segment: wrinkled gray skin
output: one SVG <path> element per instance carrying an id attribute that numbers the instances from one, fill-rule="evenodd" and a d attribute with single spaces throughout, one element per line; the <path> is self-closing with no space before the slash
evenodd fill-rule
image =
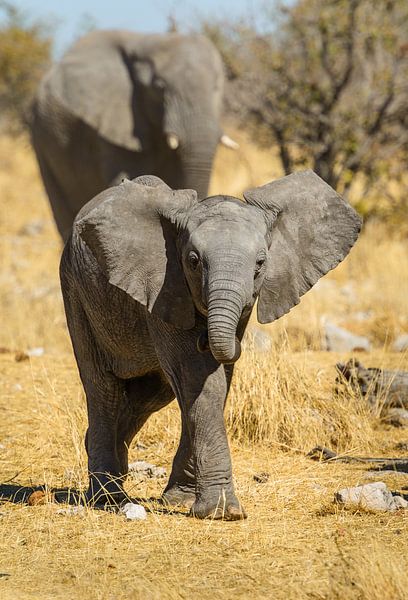
<path id="1" fill-rule="evenodd" d="M 206 197 L 213 159 L 221 133 L 219 122 L 223 89 L 223 72 L 220 56 L 210 41 L 200 35 L 162 34 L 143 35 L 124 31 L 95 31 L 80 39 L 48 73 L 42 81 L 33 104 L 31 124 L 32 141 L 59 232 L 66 241 L 75 216 L 83 205 L 101 191 L 121 181 L 124 177 L 131 178 L 148 173 L 157 175 L 174 188 L 194 188 L 200 197 Z"/>
<path id="2" fill-rule="evenodd" d="M 215 196 L 199 202 L 193 190 L 173 191 L 157 178 L 145 176 L 107 190 L 85 206 L 75 220 L 72 235 L 66 245 L 61 262 L 61 282 L 70 334 L 87 399 L 89 423 L 86 441 L 90 471 L 89 501 L 98 502 L 122 498 L 122 482 L 128 471 L 128 446 L 149 415 L 168 404 L 176 396 L 181 410 L 182 433 L 169 481 L 163 495 L 165 502 L 190 505 L 192 514 L 201 518 L 209 516 L 233 520 L 246 517 L 235 494 L 223 412 L 235 362 L 240 356 L 240 343 L 254 303 L 258 296 L 258 321 L 271 322 L 290 310 L 316 281 L 345 257 L 358 236 L 360 219 L 351 207 L 311 170 L 289 176 L 244 194 L 246 202 L 227 196 Z"/>

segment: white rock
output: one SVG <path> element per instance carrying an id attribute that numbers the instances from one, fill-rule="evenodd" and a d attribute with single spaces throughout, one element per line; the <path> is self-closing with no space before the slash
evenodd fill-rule
<path id="1" fill-rule="evenodd" d="M 358 350 L 370 351 L 371 346 L 370 341 L 365 337 L 356 335 L 327 321 L 324 327 L 326 346 L 326 350 L 338 352 L 348 352 Z"/>
<path id="2" fill-rule="evenodd" d="M 128 520 L 144 520 L 148 517 L 145 508 L 141 505 L 135 504 L 130 502 L 124 505 L 119 509 L 119 513 L 124 514 Z"/>
<path id="3" fill-rule="evenodd" d="M 393 407 L 388 408 L 384 416 L 384 418 L 387 422 L 392 421 L 398 422 L 402 426 L 406 426 L 408 423 L 408 410 L 403 408 Z"/>
<path id="4" fill-rule="evenodd" d="M 39 357 L 43 355 L 44 353 L 44 348 L 42 347 L 35 347 L 28 349 L 26 352 L 27 356 L 32 357 Z"/>
<path id="5" fill-rule="evenodd" d="M 392 348 L 393 351 L 398 352 L 402 352 L 408 350 L 408 334 L 401 334 L 394 342 Z"/>
<path id="6" fill-rule="evenodd" d="M 134 474 L 134 473 L 145 476 L 151 478 L 162 478 L 166 477 L 166 469 L 163 467 L 157 467 L 156 465 L 149 463 L 145 461 L 134 461 L 128 465 L 129 473 Z"/>
<path id="7" fill-rule="evenodd" d="M 393 496 L 394 501 L 396 508 L 396 509 L 403 508 L 405 508 L 404 509 L 408 507 L 408 503 L 405 499 L 400 496 L 396 495 L 398 496 Z"/>
<path id="8" fill-rule="evenodd" d="M 13 385 L 13 390 L 16 391 L 22 391 L 23 389 L 22 385 L 18 383 L 17 383 Z"/>
<path id="9" fill-rule="evenodd" d="M 400 508 L 404 508 L 408 507 L 408 502 L 400 496 L 394 496 L 387 488 L 385 482 L 376 482 L 360 486 L 342 489 L 335 494 L 335 501 L 346 506 L 377 511 L 394 511 Z"/>

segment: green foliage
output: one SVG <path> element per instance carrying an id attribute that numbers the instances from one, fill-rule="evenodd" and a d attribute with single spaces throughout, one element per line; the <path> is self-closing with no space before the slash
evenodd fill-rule
<path id="1" fill-rule="evenodd" d="M 50 63 L 52 41 L 44 26 L 40 23 L 36 22 L 29 23 L 22 13 L 13 5 L 7 2 L 0 2 L 0 11 L 5 13 L 6 19 L 0 26 L 0 127 L 4 130 L 18 131 L 25 127 L 27 119 L 27 110 L 34 93 L 43 74 Z"/>

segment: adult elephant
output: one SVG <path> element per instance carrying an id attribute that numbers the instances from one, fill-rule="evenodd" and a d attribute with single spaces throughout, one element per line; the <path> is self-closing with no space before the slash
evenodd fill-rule
<path id="1" fill-rule="evenodd" d="M 75 216 L 82 206 L 99 192 L 126 177 L 131 178 L 144 174 L 156 174 L 174 189 L 191 188 L 197 190 L 199 197 L 206 197 L 215 149 L 220 139 L 227 144 L 233 141 L 222 135 L 219 122 L 223 89 L 223 70 L 220 56 L 209 40 L 200 35 L 183 35 L 175 33 L 146 35 L 125 31 L 95 31 L 80 39 L 46 75 L 40 86 L 33 104 L 31 127 L 33 144 L 59 232 L 64 240 L 68 237 Z"/>

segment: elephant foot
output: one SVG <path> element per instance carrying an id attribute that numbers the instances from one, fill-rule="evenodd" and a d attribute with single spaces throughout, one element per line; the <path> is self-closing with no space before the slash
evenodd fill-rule
<path id="1" fill-rule="evenodd" d="M 190 512 L 190 516 L 202 519 L 206 519 L 234 521 L 247 519 L 247 515 L 245 511 L 234 494 L 228 494 L 222 493 L 216 502 L 213 497 L 209 500 L 202 498 L 197 499 L 191 507 Z"/>
<path id="2" fill-rule="evenodd" d="M 186 486 L 173 485 L 173 486 L 169 488 L 164 491 L 161 497 L 161 501 L 165 504 L 172 506 L 182 506 L 187 508 L 191 508 L 194 503 L 196 498 L 194 489 L 192 487 Z"/>
<path id="3" fill-rule="evenodd" d="M 93 506 L 100 507 L 118 507 L 124 502 L 129 499 L 123 488 L 123 477 L 117 477 L 107 474 L 96 474 L 94 473 L 90 475 L 88 491 L 86 493 L 86 503 Z"/>

